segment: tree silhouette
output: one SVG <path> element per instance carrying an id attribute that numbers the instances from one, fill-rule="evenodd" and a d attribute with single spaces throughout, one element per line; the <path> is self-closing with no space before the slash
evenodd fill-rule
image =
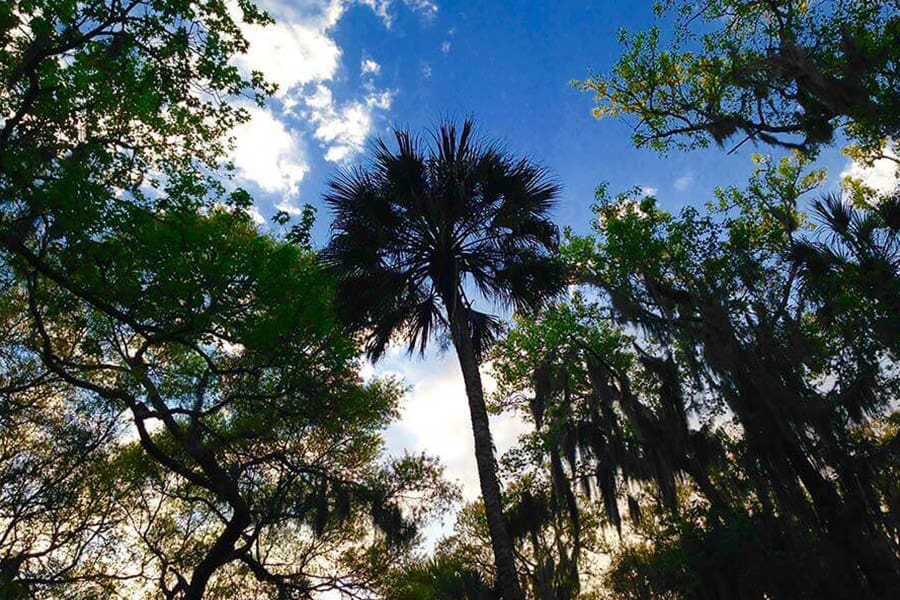
<path id="1" fill-rule="evenodd" d="M 375 144 L 372 161 L 367 167 L 342 171 L 332 181 L 325 199 L 334 211 L 333 236 L 324 256 L 340 277 L 339 294 L 347 317 L 364 331 L 367 352 L 376 359 L 395 336 L 405 338 L 410 352 L 423 351 L 435 334 L 448 333 L 459 359 L 469 403 L 481 488 L 487 513 L 500 590 L 508 600 L 522 597 L 514 566 L 511 541 L 503 521 L 501 495 L 479 368 L 480 360 L 501 326 L 495 315 L 475 309 L 473 302 L 486 301 L 517 309 L 534 309 L 557 294 L 563 286 L 563 267 L 554 257 L 558 244 L 558 229 L 547 216 L 560 190 L 545 169 L 526 159 L 517 159 L 495 143 L 474 138 L 473 122 L 467 119 L 459 130 L 453 122 L 440 124 L 429 145 L 407 131 L 395 131 L 397 147 L 393 150 L 382 140 Z"/>

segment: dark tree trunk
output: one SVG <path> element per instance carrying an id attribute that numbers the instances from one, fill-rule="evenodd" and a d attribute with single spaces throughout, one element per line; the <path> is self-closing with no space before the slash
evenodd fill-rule
<path id="1" fill-rule="evenodd" d="M 190 584 L 184 594 L 184 600 L 202 600 L 207 586 L 212 575 L 221 567 L 235 558 L 234 554 L 235 544 L 239 541 L 244 530 L 250 523 L 250 517 L 236 511 L 230 521 L 192 573 Z"/>
<path id="2" fill-rule="evenodd" d="M 239 557 L 234 548 L 245 530 L 252 522 L 251 511 L 236 482 L 217 461 L 212 452 L 201 443 L 195 427 L 185 428 L 176 421 L 159 391 L 147 373 L 147 366 L 140 355 L 131 360 L 132 373 L 143 387 L 151 404 L 161 416 L 164 425 L 179 447 L 199 466 L 204 476 L 199 478 L 192 469 L 163 454 L 153 443 L 147 434 L 135 402 L 131 403 L 140 435 L 142 447 L 152 456 L 189 481 L 197 484 L 211 492 L 221 501 L 226 502 L 234 512 L 225 527 L 193 571 L 189 584 L 181 586 L 184 600 L 202 600 L 209 581 L 218 568 Z"/>
<path id="3" fill-rule="evenodd" d="M 513 545 L 505 525 L 502 511 L 500 487 L 497 475 L 497 466 L 479 369 L 470 328 L 464 319 L 462 310 L 457 309 L 452 316 L 452 336 L 463 376 L 470 412 L 481 491 L 486 513 L 497 572 L 497 587 L 505 600 L 525 600 L 519 584 L 514 561 Z"/>

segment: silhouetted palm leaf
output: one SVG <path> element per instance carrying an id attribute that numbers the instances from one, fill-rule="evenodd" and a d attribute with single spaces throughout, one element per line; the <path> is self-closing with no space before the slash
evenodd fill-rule
<path id="1" fill-rule="evenodd" d="M 495 142 L 475 140 L 472 121 L 466 121 L 460 129 L 447 122 L 433 132 L 431 145 L 405 131 L 395 131 L 395 148 L 380 140 L 374 144 L 372 162 L 363 169 L 342 170 L 330 183 L 325 200 L 334 212 L 333 237 L 323 256 L 338 275 L 344 314 L 355 325 L 366 329 L 366 351 L 376 359 L 394 337 L 406 340 L 408 350 L 423 352 L 431 336 L 448 332 L 448 302 L 458 297 L 466 310 L 469 327 L 479 356 L 487 349 L 500 328 L 497 319 L 472 307 L 476 295 L 512 308 L 531 310 L 559 292 L 563 283 L 563 267 L 555 256 L 559 234 L 548 214 L 560 190 L 545 169 L 526 159 L 515 160 Z"/>

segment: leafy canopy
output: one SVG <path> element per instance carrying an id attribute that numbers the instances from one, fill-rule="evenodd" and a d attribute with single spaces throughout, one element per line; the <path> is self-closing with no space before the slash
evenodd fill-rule
<path id="1" fill-rule="evenodd" d="M 856 146 L 855 154 L 866 162 L 881 155 L 884 143 L 897 140 L 900 129 L 900 97 L 896 84 L 900 62 L 900 21 L 897 1 L 839 0 L 812 3 L 805 0 L 731 0 L 698 3 L 681 0 L 666 0 L 656 3 L 656 14 L 675 30 L 669 41 L 659 25 L 641 33 L 621 33 L 624 52 L 608 74 L 591 76 L 579 85 L 596 96 L 595 117 L 628 116 L 636 118 L 634 144 L 658 149 L 706 147 L 711 140 L 720 145 L 733 139 L 738 146 L 748 140 L 811 152 L 833 141 L 838 129 Z"/>

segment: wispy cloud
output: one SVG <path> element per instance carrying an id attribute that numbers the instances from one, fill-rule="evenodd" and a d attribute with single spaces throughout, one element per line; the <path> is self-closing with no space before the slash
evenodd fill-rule
<path id="1" fill-rule="evenodd" d="M 370 7 L 382 20 L 386 27 L 391 27 L 394 19 L 394 5 L 398 3 L 393 0 L 356 0 L 361 4 Z M 439 10 L 437 3 L 430 0 L 402 0 L 402 4 L 425 19 L 430 20 L 436 16 Z"/>
<path id="2" fill-rule="evenodd" d="M 437 14 L 439 10 L 437 3 L 430 0 L 403 0 L 404 4 L 412 10 L 427 18 L 434 18 Z"/>
<path id="3" fill-rule="evenodd" d="M 391 106 L 393 93 L 389 91 L 373 92 L 360 99 L 340 104 L 336 102 L 330 89 L 320 84 L 315 92 L 305 100 L 308 110 L 304 113 L 315 126 L 313 135 L 322 145 L 325 150 L 325 160 L 332 162 L 344 162 L 363 150 L 365 141 L 373 128 L 373 115 L 376 110 L 386 111 Z"/>
<path id="4" fill-rule="evenodd" d="M 374 60 L 370 58 L 364 58 L 361 62 L 361 67 L 360 71 L 361 75 L 378 75 L 382 66 Z"/>
<path id="5" fill-rule="evenodd" d="M 694 180 L 694 175 L 692 172 L 688 172 L 675 180 L 673 184 L 674 189 L 678 191 L 684 191 L 688 189 L 692 184 Z"/>

